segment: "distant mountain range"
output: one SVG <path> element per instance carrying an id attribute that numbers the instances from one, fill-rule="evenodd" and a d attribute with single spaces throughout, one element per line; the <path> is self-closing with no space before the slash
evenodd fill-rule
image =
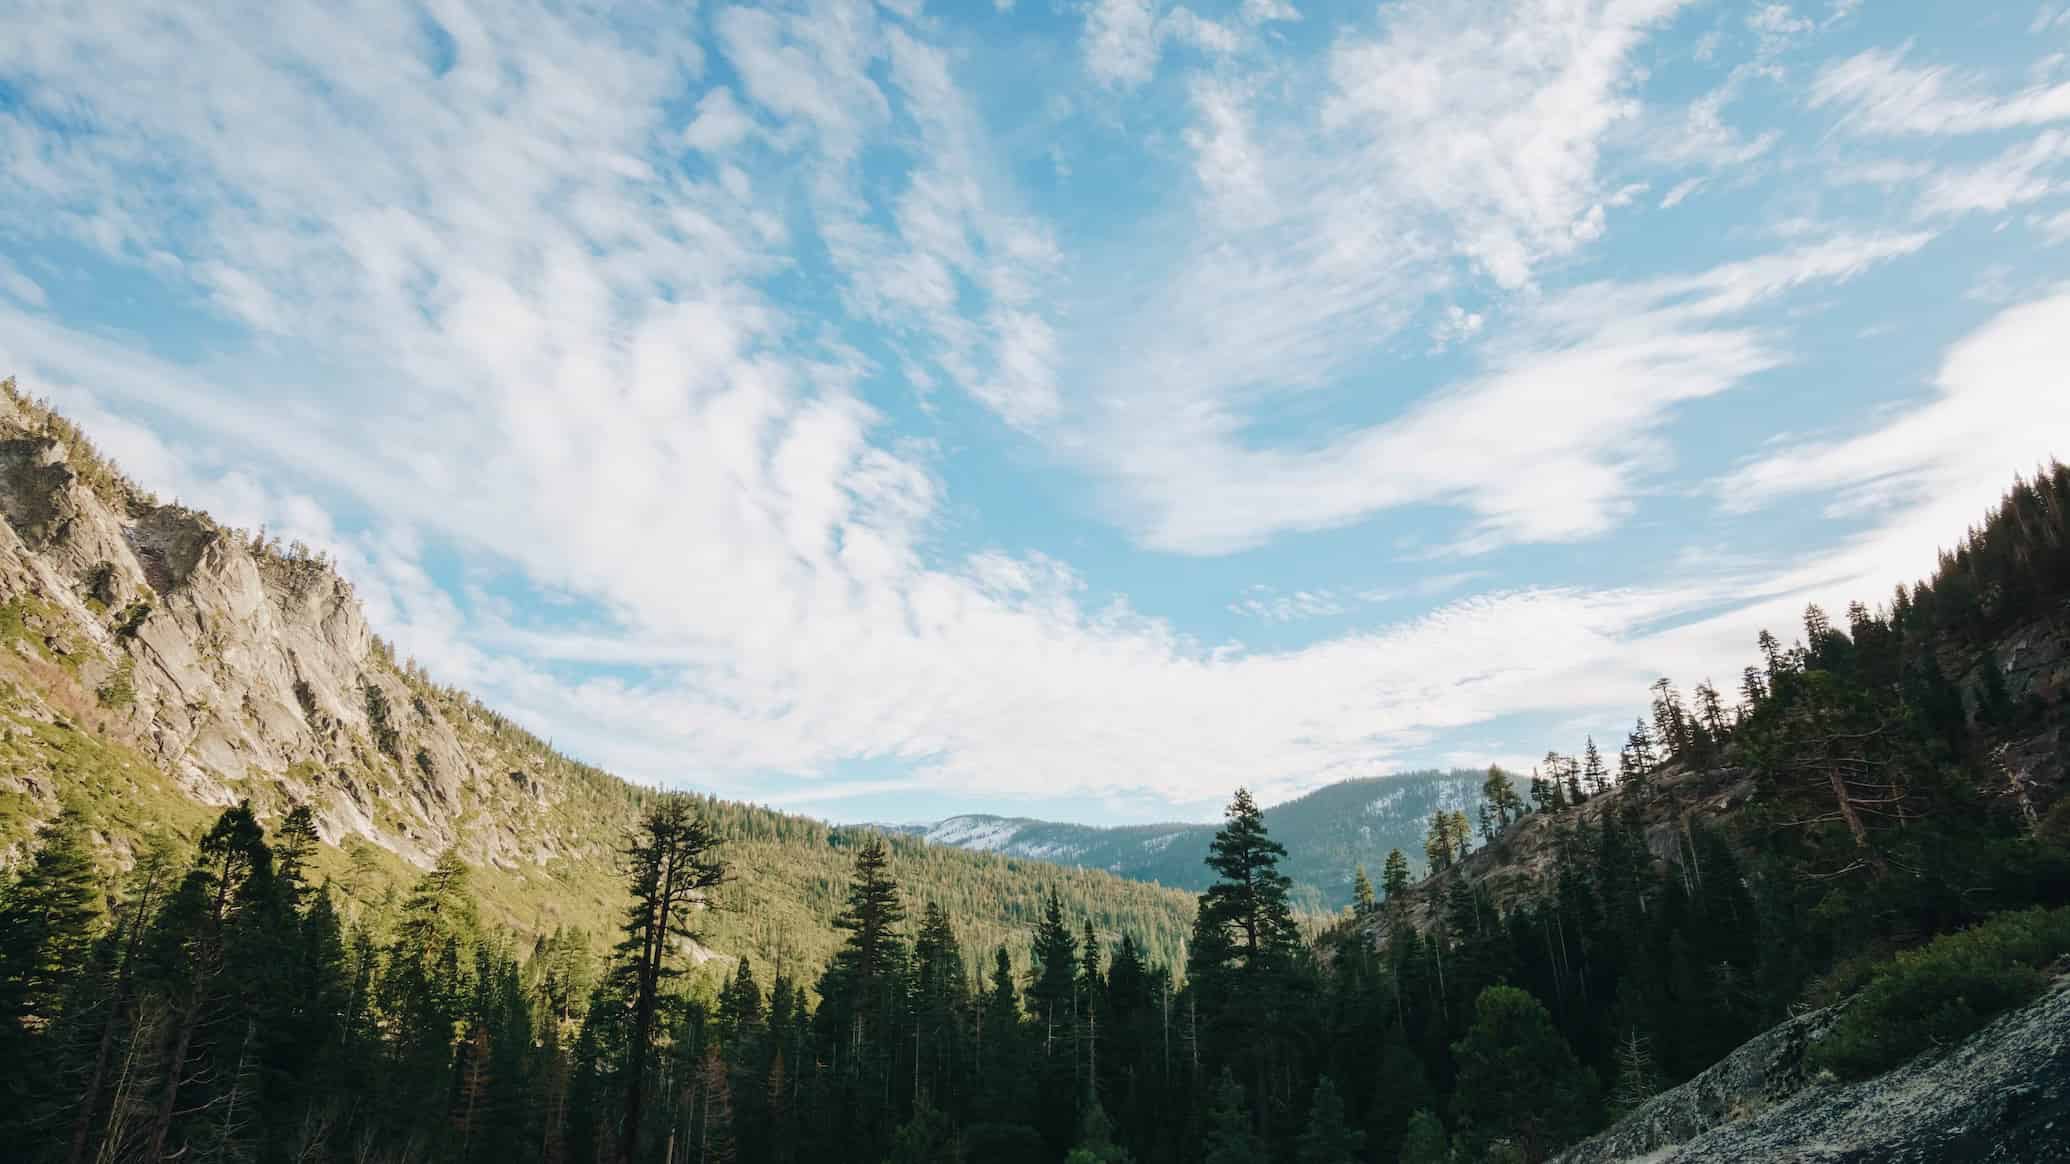
<path id="1" fill-rule="evenodd" d="M 1339 782 L 1264 811 L 1270 832 L 1289 852 L 1281 869 L 1294 880 L 1297 902 L 1310 910 L 1335 910 L 1351 903 L 1354 869 L 1363 863 L 1376 884 L 1388 850 L 1400 847 L 1421 876 L 1423 843 L 1429 817 L 1438 809 L 1463 809 L 1472 817 L 1480 802 L 1482 772 L 1425 770 Z M 1206 887 L 1211 878 L 1204 862 L 1217 825 L 1180 823 L 1105 827 L 971 813 L 928 824 L 884 826 L 937 844 L 1096 869 L 1194 892 Z"/>

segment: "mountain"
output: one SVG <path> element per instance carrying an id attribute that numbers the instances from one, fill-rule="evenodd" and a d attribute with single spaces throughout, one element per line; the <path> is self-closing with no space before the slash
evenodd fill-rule
<path id="1" fill-rule="evenodd" d="M 1478 812 L 1484 773 L 1466 770 L 1422 771 L 1342 781 L 1265 810 L 1264 815 L 1273 838 L 1288 850 L 1281 870 L 1294 880 L 1297 903 L 1312 912 L 1335 911 L 1352 904 L 1355 869 L 1363 864 L 1376 883 L 1388 851 L 1399 847 L 1417 870 L 1424 867 L 1423 844 L 1429 819 L 1436 810 Z M 935 844 L 1103 870 L 1124 877 L 1197 892 L 1207 886 L 1211 877 L 1204 862 L 1217 825 L 1183 823 L 1103 827 L 971 813 L 921 825 L 888 826 Z"/>
<path id="2" fill-rule="evenodd" d="M 463 692 L 437 683 L 372 633 L 350 586 L 320 555 L 227 529 L 204 513 L 156 500 L 121 475 L 66 418 L 20 394 L 10 379 L 0 383 L 0 866 L 16 862 L 40 825 L 69 803 L 87 815 L 104 861 L 125 868 L 145 845 L 186 845 L 224 806 L 248 799 L 266 822 L 300 803 L 312 807 L 323 846 L 316 863 L 350 909 L 406 886 L 449 848 L 468 863 L 488 921 L 527 936 L 570 925 L 598 934 L 616 925 L 624 897 L 616 852 L 651 792 L 567 757 Z M 1175 959 L 1191 923 L 1190 897 L 1102 873 L 896 838 L 892 867 L 913 902 L 936 901 L 963 919 L 970 949 L 1012 945 L 1018 958 L 1050 887 L 1105 933 L 1128 932 L 1164 960 Z M 824 962 L 858 830 L 703 797 L 700 808 L 720 825 L 735 875 L 725 904 L 699 924 L 716 952 L 809 967 Z"/>

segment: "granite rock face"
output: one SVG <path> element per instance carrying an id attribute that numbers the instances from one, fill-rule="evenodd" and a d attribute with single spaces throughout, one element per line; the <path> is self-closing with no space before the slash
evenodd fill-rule
<path id="1" fill-rule="evenodd" d="M 1753 1160 L 1791 1164 L 1930 1164 L 1959 1161 L 1981 1164 L 2045 1164 L 2070 1160 L 2070 976 L 2032 1003 L 2006 1015 L 1955 1047 L 1923 1056 L 1873 1079 L 1847 1084 L 1806 1074 L 1803 1054 L 1839 1013 L 1834 1007 L 1795 1018 L 1759 1036 L 1689 1082 L 1654 1098 L 1607 1131 L 1557 1157 L 1556 1164 L 1731 1164 Z"/>
<path id="2" fill-rule="evenodd" d="M 9 613 L 14 660 L 39 669 L 32 682 L 17 684 L 17 714 L 76 723 L 128 747 L 176 778 L 183 794 L 208 805 L 252 799 L 265 810 L 302 802 L 315 808 L 322 837 L 334 843 L 356 834 L 422 867 L 452 845 L 471 861 L 508 867 L 566 856 L 563 833 L 532 827 L 560 790 L 537 771 L 546 758 L 502 745 L 479 705 L 438 690 L 387 653 L 371 633 L 351 588 L 323 561 L 296 549 L 261 544 L 190 509 L 159 503 L 120 478 L 44 409 L 9 392 L 0 395 L 0 601 Z M 58 808 L 53 782 L 23 770 L 0 775 L 49 815 Z"/>

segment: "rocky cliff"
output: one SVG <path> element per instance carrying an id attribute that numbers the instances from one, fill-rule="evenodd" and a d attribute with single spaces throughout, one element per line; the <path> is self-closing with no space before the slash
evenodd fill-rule
<path id="1" fill-rule="evenodd" d="M 1804 1053 L 1837 1017 L 1837 1007 L 1805 1014 L 1764 1033 L 1694 1079 L 1647 1102 L 1609 1130 L 1559 1156 L 1554 1164 L 1726 1164 L 1754 1160 L 1808 1164 L 1926 1164 L 1945 1161 L 2017 1164 L 2070 1158 L 2070 977 L 2064 977 L 2047 994 L 1940 1054 L 1922 1057 L 1876 1078 L 1846 1085 L 1807 1071 Z"/>
<path id="2" fill-rule="evenodd" d="M 549 754 L 498 734 L 498 723 L 472 702 L 405 670 L 370 632 L 350 587 L 324 562 L 296 548 L 263 545 L 192 510 L 156 502 L 107 466 L 61 418 L 10 391 L 0 396 L 0 590 L 14 689 L 9 719 L 67 723 L 130 749 L 175 778 L 185 796 L 211 806 L 248 798 L 263 807 L 308 802 L 327 842 L 358 836 L 421 867 L 450 845 L 474 862 L 514 868 L 582 850 L 583 841 L 559 829 L 534 829 L 573 792 L 566 782 L 536 779 Z M 11 765 L 2 777 L 37 805 L 39 818 L 55 810 L 58 780 L 42 779 L 33 764 Z"/>

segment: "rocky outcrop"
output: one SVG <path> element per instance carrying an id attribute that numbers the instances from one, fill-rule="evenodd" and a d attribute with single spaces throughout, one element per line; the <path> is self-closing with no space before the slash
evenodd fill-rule
<path id="1" fill-rule="evenodd" d="M 539 781 L 513 782 L 511 772 L 536 772 L 558 761 L 535 742 L 495 730 L 472 700 L 439 690 L 395 661 L 370 631 L 349 585 L 322 560 L 296 548 L 263 545 L 194 511 L 150 499 L 101 461 L 63 420 L 8 386 L 0 400 L 0 598 L 17 628 L 13 659 L 38 671 L 15 686 L 20 704 L 9 713 L 70 722 L 91 716 L 95 735 L 125 744 L 176 779 L 183 794 L 208 805 L 251 799 L 267 812 L 304 802 L 316 808 L 320 832 L 333 844 L 356 834 L 421 866 L 451 845 L 476 864 L 538 864 L 566 854 L 568 831 L 530 828 L 554 804 L 559 790 Z M 56 812 L 56 781 L 15 770 L 0 777 L 48 813 Z"/>
<path id="2" fill-rule="evenodd" d="M 1948 1160 L 1985 1164 L 2032 1164 L 2070 1159 L 2070 978 L 2060 978 L 2051 991 L 1946 1051 L 1921 1057 L 1878 1077 L 1849 1085 L 1807 1074 L 1803 1054 L 1838 1014 L 1833 1008 L 1802 1016 L 1764 1033 L 1694 1079 L 1647 1102 L 1609 1130 L 1558 1157 L 1556 1164 L 1727 1164 L 1754 1160 L 1801 1164 L 1927 1164 Z"/>

